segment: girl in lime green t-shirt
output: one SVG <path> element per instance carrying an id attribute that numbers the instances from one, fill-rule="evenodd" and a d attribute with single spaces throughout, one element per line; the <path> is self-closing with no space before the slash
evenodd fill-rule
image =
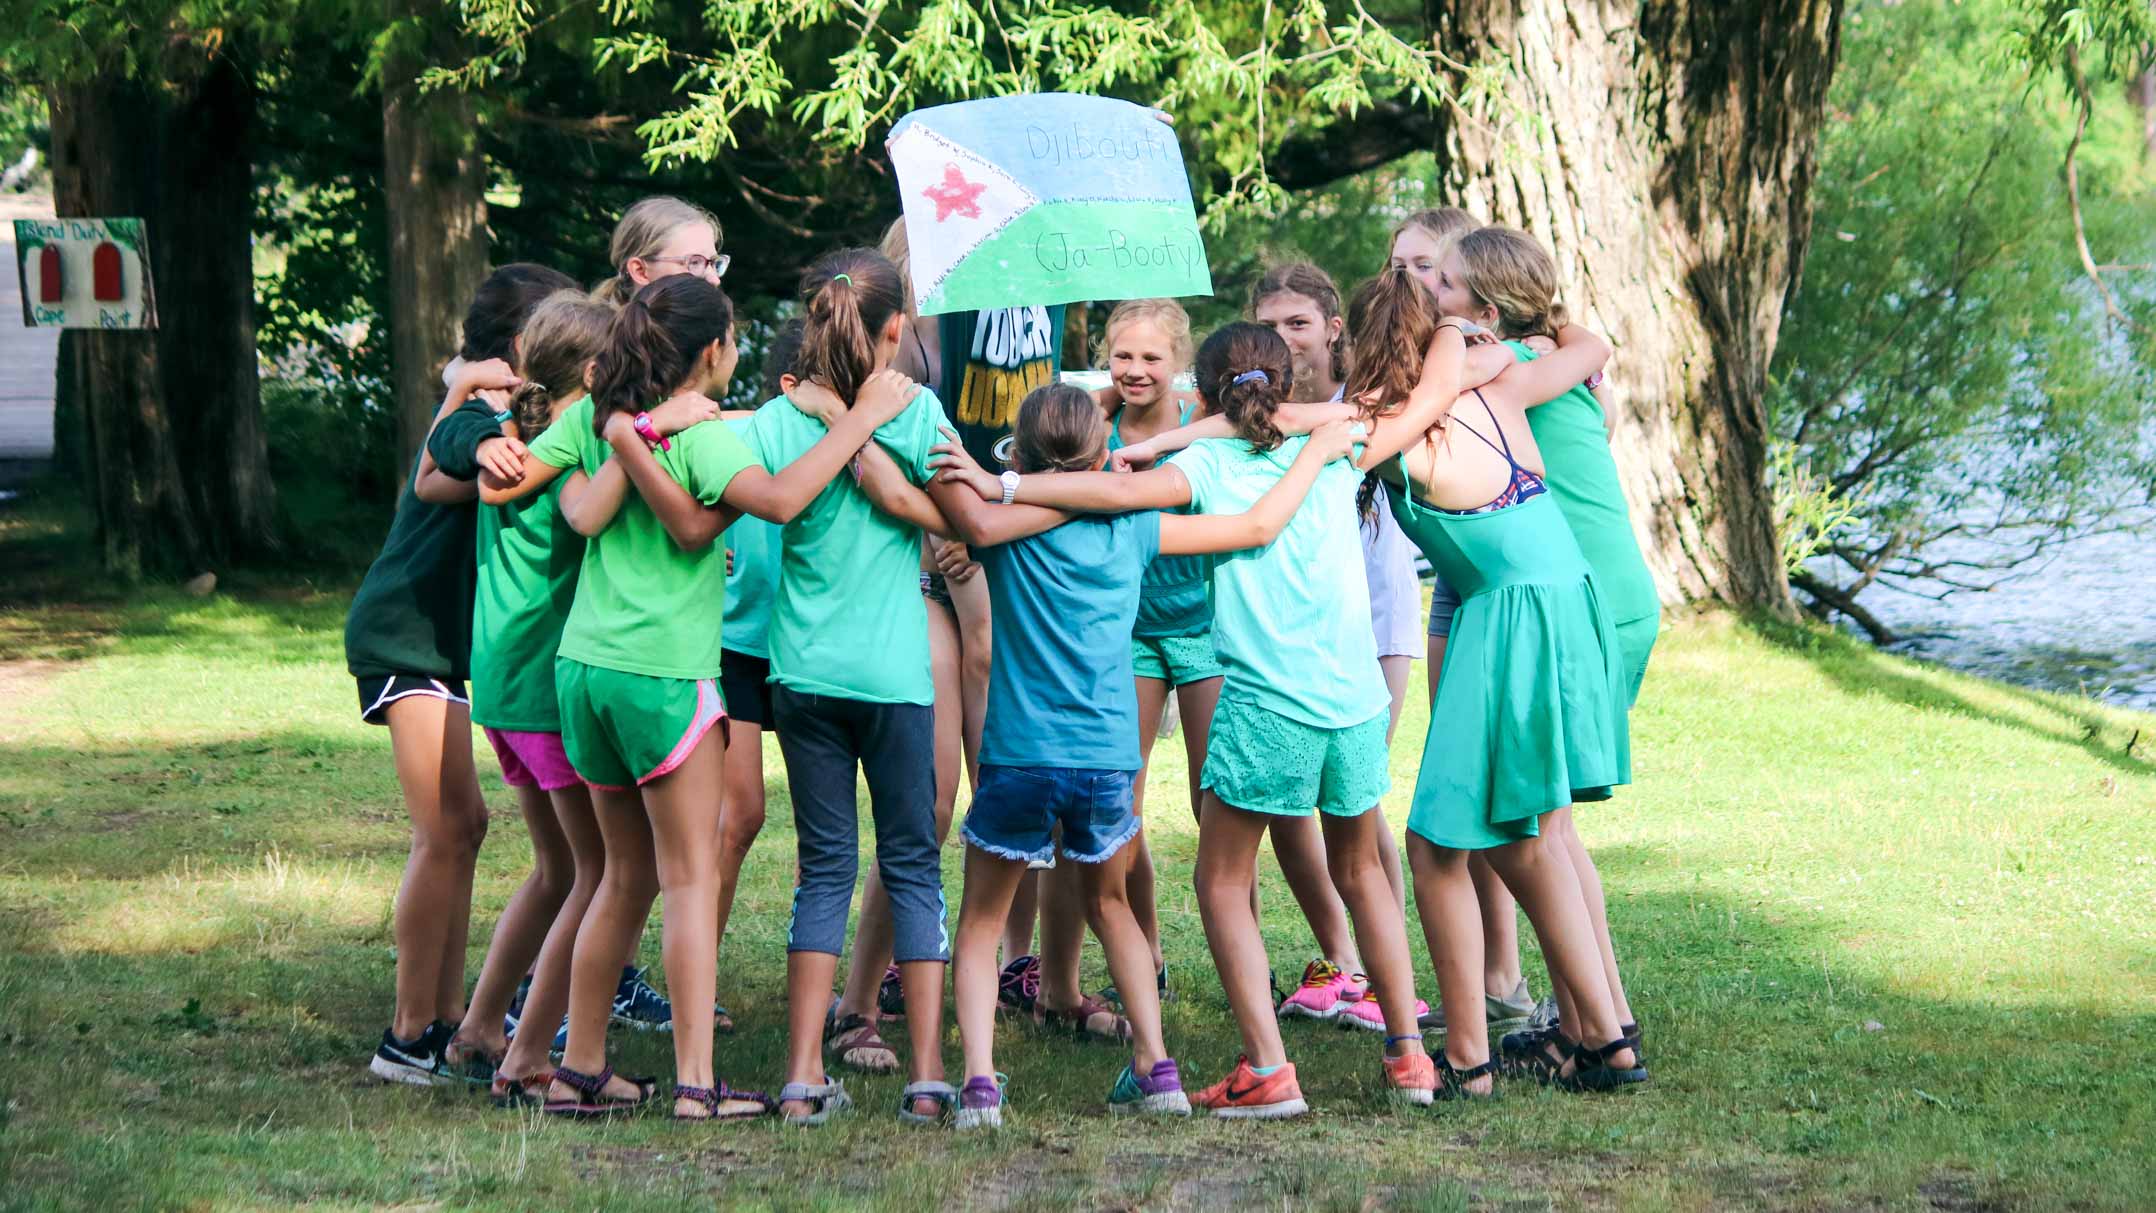
<path id="1" fill-rule="evenodd" d="M 652 1098 L 651 1086 L 619 1078 L 603 1063 L 611 997 L 657 892 L 668 897 L 662 949 L 674 1008 L 676 1118 L 727 1119 L 765 1115 L 773 1104 L 760 1094 L 733 1091 L 716 1077 L 712 1058 L 718 876 L 718 818 L 723 811 L 722 744 L 710 731 L 725 715 L 718 688 L 726 561 L 714 537 L 743 511 L 783 524 L 804 509 L 911 393 L 865 393 L 860 407 L 784 468 L 769 473 L 730 428 L 701 423 L 718 415 L 708 393 L 723 391 L 737 361 L 731 301 L 699 276 L 673 275 L 641 288 L 617 317 L 592 370 L 592 391 L 531 447 L 519 482 L 483 486 L 483 500 L 505 500 L 537 490 L 571 467 L 593 477 L 593 491 L 623 474 L 639 491 L 590 536 L 555 668 L 565 750 L 591 792 L 606 850 L 605 868 L 571 958 L 568 1042 L 545 1101 L 549 1113 L 595 1116 Z M 693 424 L 668 434 L 644 408 L 661 403 Z"/>

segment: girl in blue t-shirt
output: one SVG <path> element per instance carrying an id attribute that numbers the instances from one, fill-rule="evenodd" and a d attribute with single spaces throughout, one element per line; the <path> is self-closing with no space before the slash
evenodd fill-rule
<path id="1" fill-rule="evenodd" d="M 955 1121 L 960 1130 L 1001 1125 L 1002 1098 L 992 1051 L 997 988 L 996 949 L 1011 901 L 1030 864 L 1060 854 L 1078 870 L 1085 906 L 1129 1013 L 1133 1050 L 1108 1097 L 1111 1112 L 1187 1115 L 1191 1106 L 1163 1042 L 1151 951 L 1125 891 L 1140 829 L 1132 801 L 1142 743 L 1129 637 L 1140 608 L 1142 582 L 1157 556 L 1188 556 L 1266 546 L 1286 527 L 1325 465 L 1349 450 L 1352 430 L 1344 423 L 1311 440 L 1284 475 L 1246 512 L 1206 516 L 1138 512 L 1064 520 L 1057 512 L 962 499 L 946 510 L 990 577 L 998 642 L 992 657 L 981 780 L 963 829 L 967 850 L 965 891 L 956 943 L 955 997 L 967 1072 Z M 1028 393 L 1015 424 L 1014 460 L 1018 473 L 1053 476 L 1102 466 L 1108 427 L 1093 400 L 1079 388 L 1051 384 Z M 952 479 L 989 478 L 955 441 L 936 448 Z"/>
<path id="2" fill-rule="evenodd" d="M 1382 1069 L 1387 1086 L 1411 1103 L 1428 1104 L 1435 1095 L 1435 1069 L 1421 1046 L 1406 933 L 1381 865 L 1373 807 L 1389 785 L 1385 739 L 1390 705 L 1367 624 L 1367 600 L 1351 503 L 1364 466 L 1382 453 L 1365 447 L 1362 465 L 1333 460 L 1277 541 L 1214 565 L 1214 632 L 1226 677 L 1201 780 L 1206 796 L 1200 827 L 1197 887 L 1207 938 L 1244 1038 L 1245 1055 L 1228 1077 L 1198 1095 L 1196 1104 L 1229 1118 L 1280 1118 L 1308 1111 L 1281 1039 L 1269 992 L 1264 944 L 1249 901 L 1256 853 L 1273 819 L 1320 815 L 1336 885 L 1345 901 L 1386 1022 Z M 1291 384 L 1288 347 L 1270 328 L 1237 322 L 1211 335 L 1198 352 L 1195 378 L 1209 408 L 1225 415 L 1238 437 L 1195 445 L 1173 464 L 1135 474 L 1077 473 L 998 480 L 972 470 L 955 473 L 985 498 L 1092 511 L 1194 507 L 1199 514 L 1238 514 L 1283 477 L 1305 442 L 1283 438 L 1274 418 Z"/>

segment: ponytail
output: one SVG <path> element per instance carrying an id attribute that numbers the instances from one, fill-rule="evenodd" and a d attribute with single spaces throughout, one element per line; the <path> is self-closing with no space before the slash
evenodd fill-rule
<path id="1" fill-rule="evenodd" d="M 1290 354 L 1284 340 L 1267 327 L 1248 322 L 1234 322 L 1211 334 L 1198 351 L 1194 373 L 1207 410 L 1224 414 L 1234 426 L 1237 434 L 1259 452 L 1278 448 L 1285 439 L 1276 422 L 1276 410 L 1292 388 Z"/>
<path id="2" fill-rule="evenodd" d="M 874 369 L 878 336 L 893 316 L 904 314 L 904 292 L 895 267 L 879 251 L 863 248 L 842 249 L 820 258 L 805 271 L 800 282 L 800 296 L 806 315 L 796 369 L 797 376 L 822 383 L 850 406 Z"/>
<path id="3" fill-rule="evenodd" d="M 593 361 L 591 390 L 595 431 L 603 434 L 606 420 L 613 412 L 639 412 L 673 394 L 685 385 L 701 353 L 713 343 L 727 338 L 733 329 L 733 307 L 725 293 L 700 277 L 673 274 L 646 284 L 612 320 L 605 347 Z"/>
<path id="4" fill-rule="evenodd" d="M 1374 420 L 1380 413 L 1404 404 L 1419 382 L 1426 355 L 1442 315 L 1435 299 L 1403 266 L 1393 266 L 1359 287 L 1349 302 L 1347 328 L 1353 357 L 1344 398 L 1356 405 L 1366 419 Z M 1373 522 L 1378 481 L 1374 473 L 1366 476 L 1357 496 L 1358 515 Z"/>
<path id="5" fill-rule="evenodd" d="M 605 348 L 616 309 L 571 288 L 551 295 L 533 311 L 520 332 L 518 372 L 525 382 L 511 395 L 509 410 L 523 442 L 532 442 L 551 425 L 555 403 L 584 394 L 587 367 Z"/>

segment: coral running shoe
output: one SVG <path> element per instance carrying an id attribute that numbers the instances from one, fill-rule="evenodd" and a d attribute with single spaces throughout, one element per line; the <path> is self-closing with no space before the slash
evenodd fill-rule
<path id="1" fill-rule="evenodd" d="M 1384 1081 L 1389 1093 L 1392 1097 L 1414 1105 L 1429 1106 L 1434 1103 L 1437 1077 L 1435 1064 L 1427 1054 L 1418 1052 L 1413 1054 L 1399 1057 L 1385 1056 L 1381 1058 Z"/>
<path id="2" fill-rule="evenodd" d="M 1366 992 L 1360 1000 L 1346 1005 L 1335 1018 L 1336 1024 L 1344 1028 L 1354 1028 L 1382 1032 L 1386 1030 L 1384 1013 L 1374 992 Z M 1415 1015 L 1419 1018 L 1429 1014 L 1430 1008 L 1426 1001 L 1417 998 L 1415 1005 Z"/>
<path id="3" fill-rule="evenodd" d="M 1320 1021 L 1330 1021 L 1344 1009 L 1360 999 L 1363 991 L 1354 978 L 1322 958 L 1312 960 L 1306 967 L 1300 987 L 1281 1002 L 1277 1014 L 1282 1018 L 1298 1016 Z"/>
<path id="4" fill-rule="evenodd" d="M 1293 1063 L 1284 1063 L 1267 1076 L 1258 1075 L 1245 1056 L 1240 1058 L 1228 1077 L 1197 1094 L 1191 1101 L 1192 1105 L 1221 1118 L 1240 1119 L 1280 1119 L 1298 1116 L 1308 1111 L 1297 1082 Z"/>

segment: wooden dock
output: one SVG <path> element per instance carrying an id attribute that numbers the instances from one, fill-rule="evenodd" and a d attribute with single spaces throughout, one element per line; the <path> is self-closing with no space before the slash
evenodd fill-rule
<path id="1" fill-rule="evenodd" d="M 50 218 L 53 213 L 51 199 L 45 196 L 0 194 L 0 250 L 6 254 L 0 274 L 0 477 L 13 480 L 40 470 L 52 458 L 54 446 L 54 374 L 59 342 L 59 330 L 29 328 L 23 324 L 17 253 L 11 221 L 17 218 Z"/>

